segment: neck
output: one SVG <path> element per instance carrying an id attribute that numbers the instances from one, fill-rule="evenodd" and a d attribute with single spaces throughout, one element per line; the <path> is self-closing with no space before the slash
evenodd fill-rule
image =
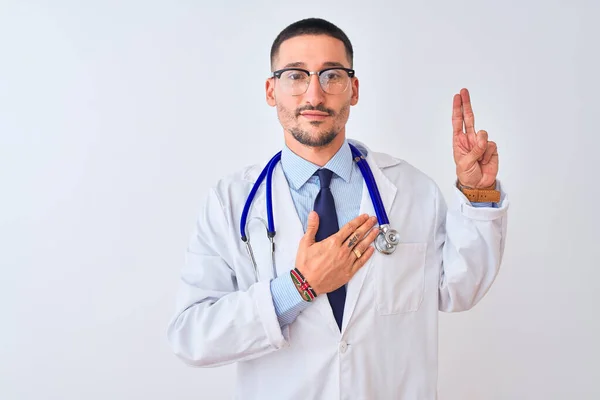
<path id="1" fill-rule="evenodd" d="M 289 149 L 302 158 L 319 166 L 322 167 L 336 154 L 343 144 L 345 140 L 345 129 L 338 134 L 332 142 L 325 146 L 313 147 L 304 145 L 299 142 L 289 133 L 285 131 L 285 143 Z"/>

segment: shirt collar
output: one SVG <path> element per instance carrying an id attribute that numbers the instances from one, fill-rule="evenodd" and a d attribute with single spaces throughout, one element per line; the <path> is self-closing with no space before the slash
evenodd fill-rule
<path id="1" fill-rule="evenodd" d="M 288 181 L 292 187 L 296 190 L 300 189 L 320 167 L 313 163 L 302 158 L 296 154 L 285 144 L 282 150 L 281 161 L 282 167 Z M 353 160 L 352 153 L 346 139 L 342 146 L 323 168 L 328 169 L 348 183 L 350 180 L 353 168 Z"/>

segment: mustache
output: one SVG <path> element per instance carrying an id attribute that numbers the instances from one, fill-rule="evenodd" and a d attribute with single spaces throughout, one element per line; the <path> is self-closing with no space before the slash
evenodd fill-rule
<path id="1" fill-rule="evenodd" d="M 315 107 L 311 106 L 313 105 L 308 105 L 301 107 L 296 110 L 296 117 L 300 116 L 301 113 L 305 111 L 318 111 L 326 113 L 331 116 L 335 114 L 334 110 L 327 108 L 324 105 L 320 104 Z"/>

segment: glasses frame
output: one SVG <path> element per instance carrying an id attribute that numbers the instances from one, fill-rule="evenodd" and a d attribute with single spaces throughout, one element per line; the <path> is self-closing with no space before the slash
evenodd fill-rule
<path id="1" fill-rule="evenodd" d="M 306 69 L 295 67 L 284 68 L 279 70 L 274 71 L 272 77 L 280 79 L 282 74 L 287 71 L 298 71 L 305 72 L 309 78 L 309 82 L 305 89 L 302 93 L 291 95 L 293 96 L 297 96 L 305 94 L 308 89 L 310 85 L 310 77 L 313 75 L 317 75 L 319 83 L 319 85 L 324 92 L 331 95 L 322 87 L 320 79 L 321 74 L 327 71 L 332 70 L 342 70 L 348 73 L 348 76 L 351 78 L 355 77 L 355 70 L 353 69 L 337 66 L 339 67 L 328 67 L 324 69 L 317 71 L 310 71 Z M 346 85 L 348 86 L 341 92 L 334 95 L 341 94 L 347 91 L 350 85 Z"/>

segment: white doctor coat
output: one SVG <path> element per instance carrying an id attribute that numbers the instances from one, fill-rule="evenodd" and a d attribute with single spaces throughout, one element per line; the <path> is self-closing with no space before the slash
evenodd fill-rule
<path id="1" fill-rule="evenodd" d="M 499 208 L 474 208 L 458 189 L 454 190 L 456 206 L 449 210 L 436 183 L 409 163 L 386 154 L 369 151 L 364 145 L 354 142 L 368 151 L 367 161 L 371 167 L 392 227 L 399 232 L 401 243 L 392 255 L 374 254 L 349 282 L 341 333 L 335 321 L 326 295 L 321 295 L 291 324 L 281 330 L 273 305 L 269 282 L 272 277 L 271 256 L 264 225 L 255 217 L 266 219 L 265 184 L 261 185 L 249 213 L 249 232 L 262 279 L 257 283 L 253 267 L 239 233 L 239 221 L 246 198 L 263 167 L 256 165 L 222 179 L 209 193 L 193 233 L 182 272 L 175 313 L 167 329 L 168 341 L 175 354 L 188 364 L 201 367 L 213 367 L 237 362 L 236 399 L 370 399 L 437 399 L 438 311 L 452 312 L 471 309 L 485 295 L 497 275 L 505 246 L 508 200 L 502 187 Z M 298 244 L 304 232 L 293 203 L 280 163 L 273 173 L 273 203 L 276 226 L 276 267 L 278 275 L 287 274 L 294 267 Z M 366 186 L 364 186 L 360 213 L 375 214 Z"/>

